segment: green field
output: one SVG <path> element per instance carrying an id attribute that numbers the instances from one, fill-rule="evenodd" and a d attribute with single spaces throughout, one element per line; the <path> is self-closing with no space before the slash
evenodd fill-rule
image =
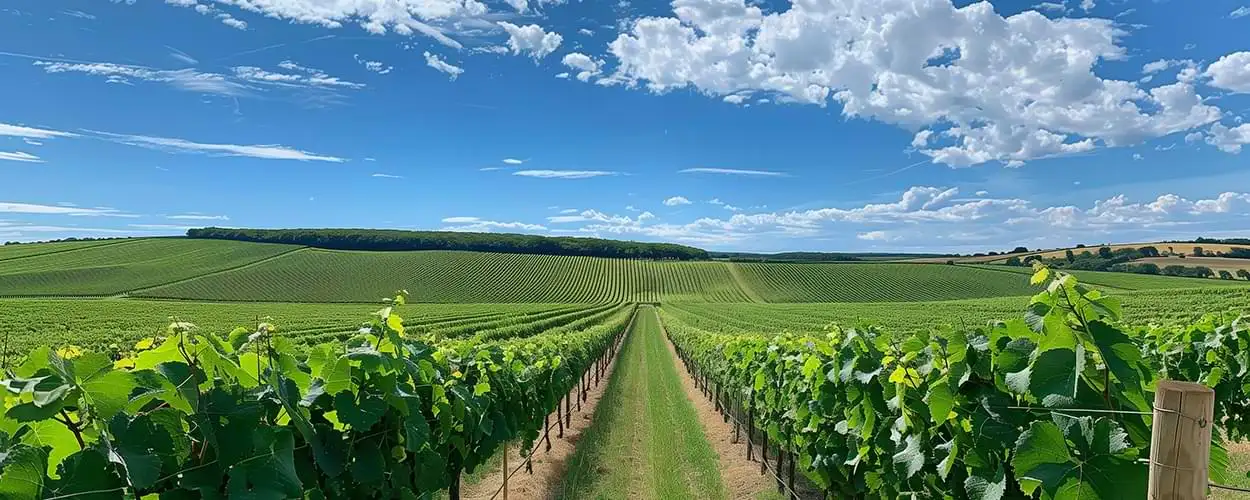
<path id="1" fill-rule="evenodd" d="M 4 248 L 0 255 L 0 297 L 68 296 L 117 296 L 205 301 L 305 303 L 371 303 L 400 289 L 410 289 L 412 301 L 430 303 L 496 303 L 755 302 L 782 303 L 831 302 L 843 303 L 931 301 L 1030 295 L 1038 290 L 1027 283 L 1029 269 L 1013 267 L 901 263 L 739 263 L 719 261 L 663 261 L 455 251 L 338 251 L 265 243 L 167 238 L 21 245 Z M 1119 290 L 1141 290 L 1204 287 L 1246 287 L 1246 282 L 1076 271 L 1075 275 L 1086 283 Z"/>
<path id="2" fill-rule="evenodd" d="M 166 239 L 137 239 L 108 244 L 91 244 L 71 250 L 0 261 L 0 296 L 97 296 L 118 294 L 204 275 L 254 263 L 299 248 L 294 246 L 209 240 Z M 23 245 L 17 248 L 34 247 L 38 245 Z"/>

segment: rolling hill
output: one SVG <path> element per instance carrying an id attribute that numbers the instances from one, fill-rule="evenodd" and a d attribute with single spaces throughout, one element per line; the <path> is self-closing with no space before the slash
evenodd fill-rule
<path id="1" fill-rule="evenodd" d="M 601 303 L 678 301 L 685 302 L 909 302 L 1028 295 L 1037 291 L 1027 283 L 1029 269 L 999 266 L 898 263 L 747 263 L 716 261 L 649 260 L 459 251 L 340 251 L 280 244 L 201 239 L 164 238 L 21 245 L 0 252 L 0 296 L 117 296 L 198 301 L 340 303 L 370 303 L 401 289 L 409 290 L 413 301 L 432 303 Z M 1243 286 L 1250 282 L 1195 279 L 1079 271 L 1073 274 L 1087 283 L 1124 290 Z"/>

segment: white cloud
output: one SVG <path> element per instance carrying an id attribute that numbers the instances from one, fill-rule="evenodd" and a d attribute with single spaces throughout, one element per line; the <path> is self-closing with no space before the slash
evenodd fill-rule
<path id="1" fill-rule="evenodd" d="M 28 145 L 35 146 L 41 146 L 44 144 L 41 142 L 35 141 L 29 138 L 23 138 L 23 142 Z"/>
<path id="2" fill-rule="evenodd" d="M 379 61 L 373 61 L 362 59 L 358 54 L 354 54 L 353 57 L 356 62 L 364 66 L 369 71 L 383 75 L 388 74 L 393 70 L 393 67 Z"/>
<path id="3" fill-rule="evenodd" d="M 1133 153 L 1132 157 L 1135 161 L 1144 159 L 1144 156 L 1139 153 Z"/>
<path id="4" fill-rule="evenodd" d="M 536 61 L 545 57 L 555 51 L 560 45 L 562 41 L 562 36 L 554 32 L 545 32 L 541 26 L 534 24 L 522 26 L 500 21 L 497 25 L 504 29 L 510 37 L 507 43 L 513 54 L 527 54 Z"/>
<path id="5" fill-rule="evenodd" d="M 1216 147 L 1220 150 L 1227 153 L 1240 154 L 1243 145 L 1250 144 L 1250 124 L 1242 124 L 1231 128 L 1226 127 L 1219 123 L 1215 123 L 1211 128 L 1208 135 L 1206 137 L 1205 142 Z"/>
<path id="6" fill-rule="evenodd" d="M 198 153 L 225 156 L 238 156 L 265 159 L 309 161 L 343 162 L 347 159 L 337 157 L 320 155 L 279 145 L 245 145 L 198 143 L 181 139 L 150 136 L 117 134 L 97 131 L 93 133 L 99 137 L 113 142 L 173 153 Z"/>
<path id="7" fill-rule="evenodd" d="M 77 137 L 78 134 L 54 130 L 29 127 L 18 125 L 8 124 L 0 122 L 0 136 L 9 136 L 36 139 L 50 139 L 60 137 Z"/>
<path id="8" fill-rule="evenodd" d="M 596 33 L 595 32 L 589 29 L 585 28 L 580 28 L 577 33 L 587 36 L 592 36 Z"/>
<path id="9" fill-rule="evenodd" d="M 433 68 L 448 75 L 450 80 L 456 80 L 460 75 L 464 73 L 464 69 L 446 62 L 439 55 L 431 53 L 427 51 L 424 55 L 428 66 Z"/>
<path id="10" fill-rule="evenodd" d="M 911 130 L 932 130 L 935 140 L 919 151 L 941 164 L 965 166 L 994 161 L 1008 163 L 1129 145 L 1210 124 L 1220 118 L 1220 109 L 1206 103 L 1189 83 L 1182 82 L 1150 88 L 1097 75 L 1101 62 L 1127 59 L 1128 51 L 1117 43 L 1125 34 L 1111 19 L 1049 19 L 1033 10 L 1002 18 L 987 1 L 956 8 L 949 0 L 850 0 L 842 2 L 792 2 L 788 9 L 767 13 L 741 0 L 682 0 L 673 2 L 673 16 L 633 19 L 608 48 L 617 65 L 611 81 L 660 93 L 686 88 L 721 98 L 746 92 L 767 92 L 785 101 L 823 106 L 838 104 L 844 117 L 879 121 Z"/>
<path id="11" fill-rule="evenodd" d="M 1250 15 L 1250 6 L 1242 6 L 1229 13 L 1229 18 L 1235 19 L 1243 17 Z"/>
<path id="12" fill-rule="evenodd" d="M 246 30 L 249 25 L 245 22 L 235 18 L 227 13 L 221 13 L 216 16 L 222 23 L 230 27 L 240 30 Z"/>
<path id="13" fill-rule="evenodd" d="M 689 205 L 693 203 L 690 200 L 684 197 L 680 196 L 675 196 L 667 199 L 662 202 L 666 206 L 672 206 Z"/>
<path id="14" fill-rule="evenodd" d="M 166 45 L 165 47 L 171 51 L 169 55 L 180 62 L 190 65 L 196 65 L 199 61 L 188 54 L 171 46 Z"/>
<path id="15" fill-rule="evenodd" d="M 376 178 L 400 179 L 402 179 L 405 177 L 398 175 L 389 174 L 381 173 L 375 173 L 370 176 Z"/>
<path id="16" fill-rule="evenodd" d="M 571 76 L 569 72 L 562 72 L 557 74 L 553 76 L 555 76 L 555 78 L 562 79 L 567 79 Z"/>
<path id="17" fill-rule="evenodd" d="M 577 209 L 571 208 L 570 209 L 566 209 L 560 210 L 560 212 L 558 213 L 565 214 L 572 214 L 581 212 Z"/>
<path id="18" fill-rule="evenodd" d="M 1034 8 L 1040 11 L 1045 11 L 1060 14 L 1066 12 L 1067 8 L 1062 2 L 1043 2 L 1034 6 Z"/>
<path id="19" fill-rule="evenodd" d="M 1250 51 L 1242 51 L 1228 54 L 1208 66 L 1203 73 L 1204 77 L 1209 78 L 1211 86 L 1239 93 L 1250 93 Z"/>
<path id="20" fill-rule="evenodd" d="M 0 151 L 0 161 L 11 161 L 35 163 L 43 163 L 43 160 L 37 156 L 27 153 L 19 151 L 9 152 Z"/>
<path id="21" fill-rule="evenodd" d="M 290 61 L 285 61 L 279 64 L 281 68 L 297 72 L 298 73 L 282 73 L 267 71 L 257 67 L 245 66 L 240 66 L 232 68 L 235 77 L 243 81 L 275 85 L 286 85 L 304 87 L 328 87 L 354 89 L 365 88 L 364 84 L 345 81 L 329 75 L 323 71 L 302 66 Z"/>
<path id="22" fill-rule="evenodd" d="M 989 191 L 984 190 L 980 190 L 975 192 L 976 197 L 977 196 L 982 197 L 989 195 Z"/>
<path id="23" fill-rule="evenodd" d="M 885 231 L 879 230 L 875 230 L 856 234 L 859 240 L 876 241 L 890 241 L 898 239 L 898 237 L 892 236 Z"/>
<path id="24" fill-rule="evenodd" d="M 61 11 L 62 14 L 77 18 L 88 20 L 94 20 L 98 18 L 96 16 L 79 10 L 74 10 L 70 9 Z"/>
<path id="25" fill-rule="evenodd" d="M 506 158 L 502 160 L 502 162 L 509 165 L 520 165 L 522 164 L 526 161 L 524 160 L 512 158 Z"/>
<path id="26" fill-rule="evenodd" d="M 278 66 L 297 73 L 282 73 L 251 66 L 232 67 L 230 75 L 198 71 L 194 69 L 164 70 L 141 66 L 110 63 L 78 63 L 35 61 L 35 65 L 52 74 L 67 73 L 81 73 L 105 78 L 107 83 L 131 84 L 131 80 L 165 84 L 180 90 L 234 97 L 244 97 L 256 95 L 263 91 L 280 89 L 324 91 L 361 89 L 365 85 L 347 81 L 329 75 L 322 71 L 301 66 L 286 60 Z"/>
<path id="27" fill-rule="evenodd" d="M 1080 4 L 1081 9 L 1087 12 L 1095 8 L 1095 0 L 1082 0 Z"/>
<path id="28" fill-rule="evenodd" d="M 132 214 L 128 214 L 112 208 L 102 207 L 91 208 L 55 205 L 47 205 L 13 202 L 0 202 L 0 213 L 14 213 L 48 215 L 93 216 L 136 217 Z"/>
<path id="29" fill-rule="evenodd" d="M 528 177 L 541 178 L 578 179 L 605 176 L 612 176 L 620 174 L 618 172 L 608 171 L 586 170 L 521 170 L 513 173 L 512 175 Z"/>
<path id="30" fill-rule="evenodd" d="M 180 220 L 193 220 L 216 221 L 229 221 L 230 217 L 223 215 L 208 215 L 196 213 L 192 213 L 188 214 L 182 214 L 166 216 L 167 219 Z"/>
<path id="31" fill-rule="evenodd" d="M 455 216 L 442 219 L 443 224 L 452 224 L 441 229 L 448 231 L 459 231 L 488 232 L 501 229 L 506 230 L 545 231 L 546 227 L 536 224 L 532 224 L 520 222 L 502 222 L 482 219 L 478 217 Z"/>
<path id="32" fill-rule="evenodd" d="M 752 176 L 769 176 L 773 177 L 788 176 L 785 172 L 757 170 L 731 169 L 723 168 L 691 168 L 681 170 L 677 173 L 703 173 L 729 175 Z"/>
<path id="33" fill-rule="evenodd" d="M 1188 59 L 1179 60 L 1175 59 L 1159 59 L 1143 65 L 1142 69 L 1142 73 L 1148 75 L 1155 73 L 1174 67 L 1180 67 L 1193 68 L 1197 64 L 1193 61 Z"/>
<path id="34" fill-rule="evenodd" d="M 579 70 L 576 77 L 579 81 L 588 82 L 591 78 L 600 74 L 604 63 L 602 60 L 595 59 L 587 55 L 577 52 L 566 54 L 562 59 L 562 64 L 573 69 Z"/>

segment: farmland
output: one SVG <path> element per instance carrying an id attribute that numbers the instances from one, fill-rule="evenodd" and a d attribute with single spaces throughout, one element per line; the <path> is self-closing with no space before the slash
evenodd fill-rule
<path id="1" fill-rule="evenodd" d="M 1006 415 L 981 407 L 1061 401 L 1066 408 L 1102 408 L 1104 386 L 1115 407 L 1145 410 L 1154 377 L 1222 382 L 1216 415 L 1231 440 L 1250 436 L 1250 390 L 1227 371 L 1243 364 L 1250 331 L 1236 317 L 1250 313 L 1248 282 L 1080 271 L 1047 287 L 1030 284 L 1032 269 L 994 265 L 854 262 L 798 263 L 653 260 L 448 250 L 406 251 L 331 250 L 293 245 L 222 240 L 138 239 L 20 246 L 0 259 L 0 355 L 15 374 L 79 383 L 83 389 L 49 393 L 38 383 L 12 382 L 33 399 L 10 413 L 38 421 L 39 432 L 23 437 L 13 458 L 47 461 L 36 483 L 42 497 L 77 493 L 72 477 L 84 466 L 107 471 L 99 490 L 156 493 L 191 488 L 173 477 L 186 467 L 201 467 L 206 487 L 234 493 L 233 471 L 186 452 L 181 438 L 216 447 L 208 433 L 254 432 L 242 448 L 211 448 L 251 474 L 283 474 L 279 464 L 240 458 L 264 452 L 319 466 L 319 487 L 394 496 L 399 490 L 458 498 L 464 477 L 485 491 L 504 473 L 500 454 L 538 457 L 537 495 L 575 498 L 658 497 L 764 497 L 770 481 L 742 481 L 741 472 L 796 470 L 803 489 L 845 496 L 892 497 L 907 492 L 963 491 L 966 482 L 995 481 L 995 466 L 1012 467 L 1019 437 L 1042 440 L 1085 426 L 1125 435 L 1123 445 L 1141 453 L 1150 434 L 1144 418 L 1082 420 L 1072 427 L 1057 413 Z M 136 476 L 125 468 L 95 464 L 106 436 L 126 443 L 144 433 L 159 436 L 151 447 L 162 475 Z M 601 379 L 606 385 L 586 431 L 553 452 L 541 443 L 562 438 L 569 413 Z M 147 430 L 75 435 L 74 422 L 105 413 Z M 216 409 L 199 407 L 201 399 L 226 408 L 264 408 L 234 413 L 205 427 L 166 427 L 165 422 L 194 422 Z M 745 458 L 738 431 L 767 442 L 769 466 Z M 188 362 L 237 390 L 227 393 L 206 384 L 185 386 Z M 1145 467 L 1115 455 L 1104 464 L 1136 485 Z M 47 420 L 30 406 L 36 397 L 55 400 L 70 416 Z M 270 484 L 275 497 L 300 496 L 301 478 Z M 1109 485 L 1076 477 L 1079 486 L 1106 498 Z M 343 449 L 315 449 L 322 435 L 349 444 Z M 732 419 L 733 444 L 711 428 Z M 1019 493 L 1027 484 L 1011 476 L 1000 487 Z M 80 368 L 108 382 L 77 381 Z M 1069 377 L 1053 385 L 1029 373 Z M 0 416 L 0 429 L 21 424 Z M 955 455 L 981 457 L 950 465 Z M 978 437 L 965 432 L 973 426 L 987 430 Z"/>

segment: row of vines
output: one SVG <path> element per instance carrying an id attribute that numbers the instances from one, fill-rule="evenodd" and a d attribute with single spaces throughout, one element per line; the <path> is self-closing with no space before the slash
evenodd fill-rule
<path id="1" fill-rule="evenodd" d="M 1209 317 L 1185 327 L 1129 328 L 1122 326 L 1120 302 L 1065 275 L 1039 268 L 1032 281 L 1050 285 L 1030 300 L 1023 318 L 982 327 L 891 335 L 873 328 L 830 328 L 824 333 L 758 334 L 686 324 L 680 316 L 664 312 L 667 333 L 687 366 L 721 405 L 746 419 L 749 434 L 776 444 L 821 489 L 837 498 L 1045 498 L 1050 499 L 1145 498 L 1151 437 L 1150 417 L 1153 388 L 1160 379 L 1195 381 L 1213 387 L 1217 396 L 1210 477 L 1218 483 L 1229 474 L 1223 440 L 1245 440 L 1250 434 L 1250 323 Z"/>
<path id="2" fill-rule="evenodd" d="M 533 446 L 547 417 L 572 389 L 607 367 L 632 319 L 632 307 L 599 308 L 548 331 L 495 329 L 491 339 L 465 338 L 442 339 L 406 329 L 394 306 L 405 302 L 400 294 L 348 340 L 301 347 L 265 322 L 254 329 L 238 329 L 224 337 L 200 331 L 188 323 L 174 322 L 164 338 L 144 339 L 125 352 L 86 352 L 72 347 L 35 349 L 21 364 L 5 367 L 3 415 L 0 419 L 0 498 L 137 498 L 158 493 L 161 498 L 427 498 L 445 489 L 457 499 L 461 473 L 471 473 L 508 442 L 519 441 L 524 451 Z"/>

